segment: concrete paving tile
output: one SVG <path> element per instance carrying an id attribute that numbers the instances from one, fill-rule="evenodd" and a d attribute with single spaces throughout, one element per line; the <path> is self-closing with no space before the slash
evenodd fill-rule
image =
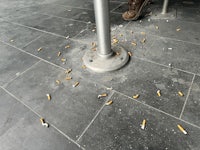
<path id="1" fill-rule="evenodd" d="M 38 37 L 44 33 L 35 30 L 20 26 L 3 21 L 0 24 L 0 40 L 8 43 L 19 48 L 21 48 L 26 45 L 26 44 L 30 42 Z"/>
<path id="2" fill-rule="evenodd" d="M 67 37 L 67 36 L 72 37 L 78 34 L 78 33 L 86 28 L 86 23 L 75 21 L 63 18 L 54 17 L 50 17 L 50 18 L 43 20 L 38 26 L 34 26 L 35 28 L 46 31 L 50 32 Z"/>
<path id="3" fill-rule="evenodd" d="M 182 97 L 178 96 L 178 92 L 179 90 L 186 94 L 187 94 L 189 87 L 190 87 L 193 76 L 192 74 L 188 74 L 174 69 L 170 70 L 169 68 L 143 61 L 134 57 L 132 57 L 130 62 L 123 68 L 118 71 L 108 73 L 100 74 L 89 71 L 88 69 L 84 71 L 76 70 L 76 74 L 78 74 L 83 77 L 94 81 L 104 85 L 108 87 L 112 87 L 113 89 L 126 95 L 131 97 L 136 94 L 140 94 L 139 101 L 152 106 L 163 111 L 175 116 L 179 116 L 186 98 L 186 96 Z M 161 90 L 162 96 L 160 97 L 156 94 L 157 90 Z"/>
<path id="4" fill-rule="evenodd" d="M 197 7 L 196 9 L 194 8 L 188 8 L 180 7 L 182 8 L 178 8 L 177 13 L 177 19 L 185 21 L 189 21 L 193 22 L 200 23 L 200 11 Z"/>
<path id="5" fill-rule="evenodd" d="M 199 54 L 200 45 L 197 45 L 185 42 L 177 41 L 164 38 L 156 38 L 156 40 L 153 45 L 149 48 L 147 50 L 145 53 L 145 55 L 141 55 L 141 57 L 161 64 L 167 65 L 172 64 L 172 67 L 178 68 L 184 70 L 195 73 L 200 74 L 200 52 Z"/>
<path id="6" fill-rule="evenodd" d="M 190 94 L 187 102 L 186 105 L 182 118 L 183 119 L 197 125 L 198 126 L 200 126 L 200 98 L 199 94 L 200 96 L 200 76 L 196 76 L 194 82 L 192 86 L 191 92 Z"/>
<path id="7" fill-rule="evenodd" d="M 200 147 L 199 141 L 200 139 L 200 129 L 192 126 L 181 121 L 168 116 L 153 109 L 149 107 L 143 105 L 133 100 L 118 94 L 114 94 L 111 98 L 113 100 L 113 104 L 109 106 L 105 106 L 93 123 L 86 132 L 80 140 L 79 143 L 88 150 L 93 150 L 112 149 L 119 150 L 124 149 L 129 150 L 133 149 L 148 150 L 156 150 L 160 149 L 165 150 L 171 149 L 182 150 L 198 150 Z M 177 127 L 178 123 L 188 131 L 188 135 L 184 135 Z M 144 130 L 141 129 L 140 125 L 145 118 L 146 122 L 146 126 Z"/>
<path id="8" fill-rule="evenodd" d="M 163 20 L 153 19 L 149 21 L 148 20 L 147 18 L 141 21 L 131 22 L 127 27 L 128 30 L 136 30 L 138 31 L 145 30 L 147 33 L 164 37 L 173 38 L 179 40 L 181 40 L 198 44 L 199 42 L 199 35 L 200 31 L 199 24 L 195 23 L 181 21 L 175 20 L 167 20 Z M 157 26 L 158 28 L 155 27 Z M 191 36 L 188 36 L 189 35 Z"/>
<path id="9" fill-rule="evenodd" d="M 19 149 L 24 150 L 30 149 L 28 150 L 47 150 L 45 149 L 53 150 L 57 149 L 62 150 L 70 149 L 77 150 L 81 150 L 81 148 L 67 139 L 67 138 L 62 135 L 52 127 L 46 128 L 42 126 L 40 122 L 39 117 L 29 110 L 23 105 L 16 100 L 1 89 L 0 90 L 0 100 L 1 98 L 0 105 L 0 118 L 1 116 L 0 125 L 1 123 L 0 130 L 0 141 L 1 149 L 8 150 L 15 149 L 15 150 Z"/>
<path id="10" fill-rule="evenodd" d="M 30 67 L 38 61 L 40 61 L 39 60 L 27 54 L 23 53 L 16 49 L 6 45 L 0 42 L 0 78 L 0 85 L 2 86 L 18 76 L 24 71 Z"/>
<path id="11" fill-rule="evenodd" d="M 73 73 L 68 75 L 72 77 L 72 80 L 66 80 L 66 75 L 63 70 L 51 65 L 41 62 L 40 62 L 31 69 L 25 74 L 9 84 L 6 88 L 20 99 L 27 105 L 33 109 L 38 113 L 49 121 L 49 123 L 55 126 L 64 133 L 73 139 L 77 139 L 87 126 L 93 118 L 98 111 L 102 106 L 106 99 L 106 98 L 99 99 L 97 98 L 99 94 L 105 93 L 109 94 L 111 92 L 93 83 L 89 83 L 72 72 Z M 80 84 L 76 87 L 71 87 L 77 80 Z M 47 93 L 51 94 L 51 99 L 49 102 L 46 95 Z M 56 84 L 55 80 L 60 80 L 62 84 L 58 85 Z"/>

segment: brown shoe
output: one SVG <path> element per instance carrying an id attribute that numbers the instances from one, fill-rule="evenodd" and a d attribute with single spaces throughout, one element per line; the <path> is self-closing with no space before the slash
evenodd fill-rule
<path id="1" fill-rule="evenodd" d="M 129 21 L 133 20 L 137 20 L 141 14 L 143 8 L 148 4 L 149 0 L 129 0 L 128 4 L 129 6 L 129 11 L 127 11 L 122 14 L 122 18 L 125 20 Z"/>

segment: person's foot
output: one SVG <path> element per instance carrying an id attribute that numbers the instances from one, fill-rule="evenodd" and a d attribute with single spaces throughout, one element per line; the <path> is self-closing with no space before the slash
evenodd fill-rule
<path id="1" fill-rule="evenodd" d="M 133 20 L 137 20 L 138 18 L 141 14 L 142 10 L 144 7 L 145 6 L 146 6 L 149 0 L 129 0 L 129 11 L 127 11 L 122 14 L 122 18 L 125 20 L 129 20 L 127 21 Z"/>

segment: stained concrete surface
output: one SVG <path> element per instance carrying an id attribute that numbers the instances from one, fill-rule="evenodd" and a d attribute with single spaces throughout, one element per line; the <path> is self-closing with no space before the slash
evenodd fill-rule
<path id="1" fill-rule="evenodd" d="M 82 59 L 85 52 L 93 48 L 92 41 L 97 44 L 93 0 L 40 0 L 36 1 L 30 0 L 12 0 L 6 1 L 0 0 L 0 108 L 0 149 L 4 150 L 33 149 L 43 150 L 47 149 L 72 150 L 80 149 L 93 150 L 127 150 L 131 149 L 140 150 L 200 150 L 200 113 L 199 109 L 200 93 L 200 65 L 199 40 L 200 36 L 199 11 L 200 2 L 196 0 L 171 0 L 169 4 L 169 13 L 161 16 L 162 1 L 156 0 L 146 7 L 140 20 L 128 22 L 122 20 L 121 15 L 128 7 L 127 0 L 110 0 L 111 37 L 119 40 L 118 44 L 133 54 L 128 64 L 123 68 L 114 72 L 99 74 L 85 68 Z M 40 121 L 41 116 L 49 124 L 49 128 L 43 127 Z M 187 136 L 177 128 L 178 123 L 187 131 Z M 140 126 L 143 120 L 146 120 L 146 125 L 143 131 Z M 112 105 L 106 106 L 107 100 L 113 100 Z M 64 71 L 71 68 L 72 72 L 67 75 Z M 139 99 L 132 99 L 135 94 L 140 94 Z M 98 98 L 98 95 L 106 93 L 106 97 Z M 51 101 L 48 100 L 46 94 L 51 94 Z M 161 96 L 157 96 L 157 90 L 161 90 Z M 78 86 L 72 87 L 76 82 L 80 82 Z M 183 92 L 183 96 L 178 95 L 179 91 Z M 66 77 L 73 77 L 67 81 Z"/>

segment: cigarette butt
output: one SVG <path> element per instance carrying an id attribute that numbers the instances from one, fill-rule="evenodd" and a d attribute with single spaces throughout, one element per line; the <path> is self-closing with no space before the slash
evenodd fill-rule
<path id="1" fill-rule="evenodd" d="M 92 47 L 96 47 L 96 43 L 94 42 L 91 43 Z"/>
<path id="2" fill-rule="evenodd" d="M 113 90 L 113 88 L 111 87 L 109 88 L 105 88 L 108 90 Z"/>
<path id="3" fill-rule="evenodd" d="M 75 82 L 77 83 L 73 84 L 73 87 L 77 87 L 79 84 L 79 82 Z"/>
<path id="4" fill-rule="evenodd" d="M 47 123 L 42 123 L 42 125 L 48 128 L 49 126 L 49 124 Z"/>
<path id="5" fill-rule="evenodd" d="M 81 66 L 83 67 L 81 68 L 86 69 L 86 66 L 84 65 Z"/>
<path id="6" fill-rule="evenodd" d="M 168 48 L 168 50 L 172 50 L 172 48 Z"/>
<path id="7" fill-rule="evenodd" d="M 157 94 L 160 98 L 161 95 L 161 91 L 159 90 L 157 90 Z"/>
<path id="8" fill-rule="evenodd" d="M 37 49 L 38 52 L 42 50 L 42 47 L 41 47 Z"/>
<path id="9" fill-rule="evenodd" d="M 61 54 L 61 53 L 60 50 L 57 54 L 58 58 Z"/>
<path id="10" fill-rule="evenodd" d="M 179 96 L 183 97 L 184 95 L 180 90 L 178 93 Z"/>
<path id="11" fill-rule="evenodd" d="M 104 94 L 98 95 L 98 98 L 105 97 L 107 96 L 107 93 L 102 93 Z"/>
<path id="12" fill-rule="evenodd" d="M 64 79 L 68 80 L 71 80 L 73 78 L 69 76 Z"/>
<path id="13" fill-rule="evenodd" d="M 67 60 L 64 58 L 62 58 L 61 61 L 64 62 Z"/>
<path id="14" fill-rule="evenodd" d="M 60 84 L 62 82 L 59 80 L 54 81 L 58 84 Z"/>
<path id="15" fill-rule="evenodd" d="M 177 125 L 177 126 L 181 132 L 185 134 L 186 136 L 187 132 L 181 125 Z"/>
<path id="16" fill-rule="evenodd" d="M 131 56 L 132 56 L 132 52 L 128 52 L 128 55 Z"/>
<path id="17" fill-rule="evenodd" d="M 146 120 L 144 119 L 141 125 L 141 129 L 144 130 L 146 125 Z"/>
<path id="18" fill-rule="evenodd" d="M 71 47 L 69 46 L 71 45 L 66 45 L 65 47 L 66 49 Z"/>
<path id="19" fill-rule="evenodd" d="M 145 43 L 146 41 L 146 39 L 144 37 L 141 41 L 141 43 Z"/>
<path id="20" fill-rule="evenodd" d="M 134 99 L 138 99 L 140 96 L 141 95 L 137 94 L 133 96 Z"/>
<path id="21" fill-rule="evenodd" d="M 72 69 L 68 69 L 64 72 L 67 74 L 71 73 L 72 71 Z"/>
<path id="22" fill-rule="evenodd" d="M 118 52 L 116 52 L 116 55 L 119 56 L 121 54 Z"/>
<path id="23" fill-rule="evenodd" d="M 40 122 L 43 123 L 45 123 L 44 118 L 40 118 Z"/>
<path id="24" fill-rule="evenodd" d="M 179 28 L 177 28 L 176 31 L 178 32 L 182 29 Z"/>
<path id="25" fill-rule="evenodd" d="M 51 95 L 50 94 L 46 94 L 48 100 L 50 101 L 51 99 Z"/>
<path id="26" fill-rule="evenodd" d="M 157 29 L 159 29 L 159 27 L 157 26 L 154 27 Z"/>
<path id="27" fill-rule="evenodd" d="M 143 35 L 147 34 L 145 32 L 141 32 L 142 36 Z"/>
<path id="28" fill-rule="evenodd" d="M 14 42 L 14 40 L 10 40 L 10 42 Z"/>
<path id="29" fill-rule="evenodd" d="M 114 38 L 113 37 L 112 44 L 116 44 L 120 41 L 118 39 Z"/>
<path id="30" fill-rule="evenodd" d="M 133 46 L 137 46 L 137 43 L 133 42 L 131 43 Z"/>
<path id="31" fill-rule="evenodd" d="M 106 103 L 107 106 L 112 104 L 113 102 L 114 101 L 110 100 L 107 102 Z"/>

